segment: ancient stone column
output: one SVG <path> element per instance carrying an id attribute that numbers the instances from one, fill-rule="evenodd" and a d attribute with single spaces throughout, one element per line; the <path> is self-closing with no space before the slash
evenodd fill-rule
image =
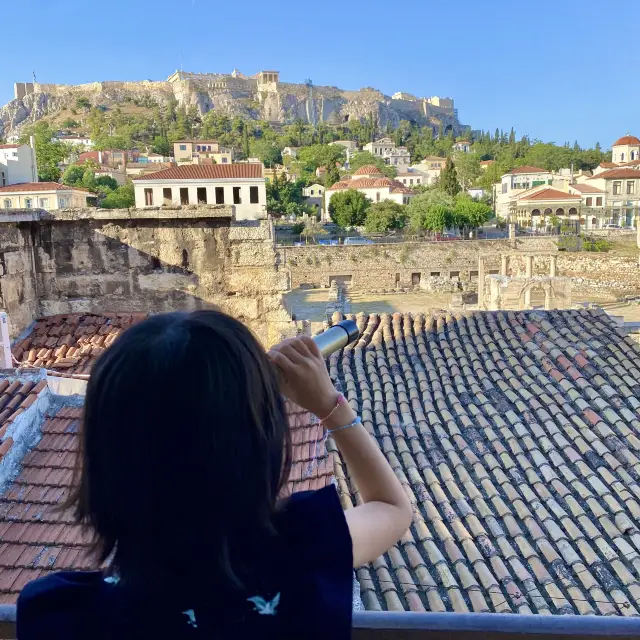
<path id="1" fill-rule="evenodd" d="M 508 276 L 509 262 L 509 256 L 505 254 L 501 255 L 501 272 L 500 272 L 502 276 Z"/>
<path id="2" fill-rule="evenodd" d="M 550 271 L 549 273 L 550 277 L 556 277 L 557 273 L 557 256 L 555 255 L 551 255 L 550 258 Z"/>
<path id="3" fill-rule="evenodd" d="M 478 260 L 478 309 L 484 310 L 485 277 L 484 258 L 480 256 Z"/>
<path id="4" fill-rule="evenodd" d="M 510 222 L 508 226 L 509 234 L 509 238 L 510 246 L 514 248 L 516 248 L 517 244 L 516 233 L 516 227 L 515 223 L 511 222 Z"/>
<path id="5" fill-rule="evenodd" d="M 528 278 L 532 278 L 533 274 L 533 256 L 528 254 L 525 258 L 525 262 L 526 266 L 525 275 Z M 529 287 L 524 294 L 524 303 L 525 309 L 529 309 L 531 306 L 531 291 Z"/>

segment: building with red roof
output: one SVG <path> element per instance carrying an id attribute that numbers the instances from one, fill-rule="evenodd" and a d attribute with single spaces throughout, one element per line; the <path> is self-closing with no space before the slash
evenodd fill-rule
<path id="1" fill-rule="evenodd" d="M 354 172 L 353 177 L 348 179 L 344 177 L 340 182 L 336 183 L 325 191 L 325 205 L 324 220 L 329 219 L 329 207 L 332 196 L 337 192 L 352 189 L 360 191 L 368 198 L 374 202 L 389 200 L 401 204 L 408 204 L 409 200 L 415 195 L 414 191 L 398 180 L 387 178 L 375 165 L 365 165 Z"/>
<path id="2" fill-rule="evenodd" d="M 612 146 L 612 162 L 623 163 L 640 159 L 640 139 L 634 136 L 627 134 L 616 141 Z"/>
<path id="3" fill-rule="evenodd" d="M 64 185 L 54 182 L 30 182 L 11 185 L 0 187 L 0 209 L 37 209 L 53 210 L 69 208 L 80 208 L 88 206 L 96 195 L 86 189 Z"/>

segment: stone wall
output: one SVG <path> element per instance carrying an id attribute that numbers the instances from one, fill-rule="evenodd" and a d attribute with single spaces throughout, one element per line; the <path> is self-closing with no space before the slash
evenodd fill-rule
<path id="1" fill-rule="evenodd" d="M 462 241 L 434 243 L 416 243 L 334 246 L 278 247 L 279 262 L 287 265 L 291 273 L 291 283 L 293 288 L 305 285 L 320 287 L 329 285 L 332 278 L 341 281 L 345 276 L 354 288 L 367 290 L 414 286 L 419 273 L 421 282 L 433 277 L 452 277 L 467 281 L 477 276 L 479 254 L 487 254 L 486 265 L 487 270 L 497 270 L 501 267 L 499 253 L 513 250 L 508 239 L 500 240 Z M 517 240 L 517 249 L 533 251 L 555 251 L 556 245 L 552 238 L 526 238 Z"/>
<path id="2" fill-rule="evenodd" d="M 0 224 L 0 231 L 11 236 L 20 256 L 13 271 L 34 265 L 31 275 L 31 309 L 18 312 L 20 296 L 12 293 L 11 304 L 3 303 L 9 312 L 13 338 L 36 316 L 71 312 L 140 311 L 153 313 L 181 309 L 196 309 L 217 306 L 245 322 L 266 345 L 297 331 L 282 303 L 282 293 L 289 288 L 288 272 L 277 265 L 271 223 L 232 223 L 233 209 L 230 205 L 140 210 L 66 210 L 58 212 L 41 212 L 38 221 Z M 13 284 L 3 276 L 0 285 L 4 290 Z M 24 225 L 21 245 L 18 225 Z"/>
<path id="3" fill-rule="evenodd" d="M 29 325 L 38 312 L 38 301 L 33 256 L 31 249 L 33 241 L 29 222 L 11 222 L 0 225 L 0 309 L 9 313 L 11 337 L 15 337 Z"/>

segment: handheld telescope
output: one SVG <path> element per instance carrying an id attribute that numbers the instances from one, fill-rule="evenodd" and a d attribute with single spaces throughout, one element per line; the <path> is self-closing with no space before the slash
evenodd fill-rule
<path id="1" fill-rule="evenodd" d="M 359 338 L 360 333 L 356 324 L 353 320 L 344 320 L 312 338 L 318 347 L 323 357 L 325 358 Z"/>

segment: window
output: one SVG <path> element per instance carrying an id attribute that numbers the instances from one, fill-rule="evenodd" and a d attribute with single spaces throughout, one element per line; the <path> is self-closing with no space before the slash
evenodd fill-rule
<path id="1" fill-rule="evenodd" d="M 433 277 L 438 277 L 440 276 L 440 272 L 430 272 L 430 276 Z"/>
<path id="2" fill-rule="evenodd" d="M 380 192 L 377 192 L 376 195 L 376 201 L 379 202 L 380 200 Z"/>
<path id="3" fill-rule="evenodd" d="M 222 157 L 222 163 L 224 164 L 228 163 L 228 161 L 227 157 Z"/>
<path id="4" fill-rule="evenodd" d="M 595 227 L 597 226 L 597 220 L 594 216 L 591 221 L 592 226 Z"/>
<path id="5" fill-rule="evenodd" d="M 224 187 L 215 187 L 215 200 L 216 204 L 223 204 L 225 203 L 224 192 Z"/>
<path id="6" fill-rule="evenodd" d="M 586 205 L 588 206 L 592 206 L 593 198 L 591 197 L 587 197 L 586 200 Z"/>
<path id="7" fill-rule="evenodd" d="M 629 194 L 634 194 L 635 192 L 635 182 L 631 181 L 628 181 L 626 185 L 626 193 Z"/>
<path id="8" fill-rule="evenodd" d="M 620 155 L 620 158 L 621 162 L 624 162 L 625 158 L 625 155 L 623 151 Z"/>
<path id="9" fill-rule="evenodd" d="M 416 180 L 416 184 L 420 184 L 421 182 L 420 178 L 417 178 Z"/>
<path id="10" fill-rule="evenodd" d="M 251 186 L 250 189 L 250 202 L 251 204 L 255 204 L 259 203 L 259 191 L 257 186 Z"/>
<path id="11" fill-rule="evenodd" d="M 633 151 L 631 151 L 631 159 L 632 161 L 636 159 L 637 159 L 637 153 Z"/>
<path id="12" fill-rule="evenodd" d="M 32 199 L 30 198 L 26 198 L 25 201 L 25 208 L 29 209 L 32 208 Z"/>
<path id="13" fill-rule="evenodd" d="M 505 194 L 507 193 L 508 186 L 507 183 L 503 183 L 502 186 L 502 193 Z"/>
<path id="14" fill-rule="evenodd" d="M 196 145 L 196 151 L 200 152 L 201 150 L 201 149 L 200 145 Z"/>
<path id="15" fill-rule="evenodd" d="M 145 188 L 144 190 L 145 206 L 153 206 L 153 190 L 150 188 Z"/>
<path id="16" fill-rule="evenodd" d="M 460 274 L 460 272 L 458 271 L 451 271 L 450 274 L 450 278 L 459 278 Z"/>
<path id="17" fill-rule="evenodd" d="M 603 198 L 601 197 L 596 197 L 596 206 L 602 206 L 603 200 Z"/>
<path id="18" fill-rule="evenodd" d="M 187 150 L 187 146 L 185 145 L 179 145 L 180 152 L 181 151 L 185 151 Z"/>
<path id="19" fill-rule="evenodd" d="M 170 188 L 163 188 L 163 201 L 171 203 L 172 201 L 172 189 Z"/>
<path id="20" fill-rule="evenodd" d="M 59 208 L 66 208 L 67 206 L 67 199 L 65 198 L 60 198 L 59 201 Z"/>
<path id="21" fill-rule="evenodd" d="M 312 188 L 310 191 L 310 195 L 312 196 L 314 195 L 314 191 Z"/>
<path id="22" fill-rule="evenodd" d="M 211 145 L 208 145 L 207 147 L 207 151 L 211 152 L 210 151 L 212 150 Z"/>
<path id="23" fill-rule="evenodd" d="M 47 198 L 40 198 L 39 203 L 39 207 L 43 209 L 47 209 L 49 206 L 49 199 Z"/>
<path id="24" fill-rule="evenodd" d="M 410 179 L 409 181 L 410 185 L 413 185 L 413 179 Z"/>
<path id="25" fill-rule="evenodd" d="M 233 203 L 236 204 L 240 204 L 242 203 L 241 196 L 241 187 L 233 187 Z"/>
<path id="26" fill-rule="evenodd" d="M 198 188 L 197 189 L 197 198 L 198 204 L 207 204 L 207 192 L 206 187 L 200 187 Z"/>
<path id="27" fill-rule="evenodd" d="M 188 269 L 189 267 L 189 263 L 188 252 L 185 248 L 182 251 L 182 256 L 181 265 L 183 269 Z"/>
<path id="28" fill-rule="evenodd" d="M 613 184 L 613 195 L 617 195 L 621 194 L 622 182 L 620 181 L 614 181 Z"/>
<path id="29" fill-rule="evenodd" d="M 12 207 L 12 203 L 11 199 L 5 199 L 4 202 L 4 207 L 5 209 L 9 209 Z"/>
<path id="30" fill-rule="evenodd" d="M 180 201 L 181 205 L 188 205 L 189 203 L 189 193 L 188 188 L 184 187 L 185 188 L 180 188 Z"/>

